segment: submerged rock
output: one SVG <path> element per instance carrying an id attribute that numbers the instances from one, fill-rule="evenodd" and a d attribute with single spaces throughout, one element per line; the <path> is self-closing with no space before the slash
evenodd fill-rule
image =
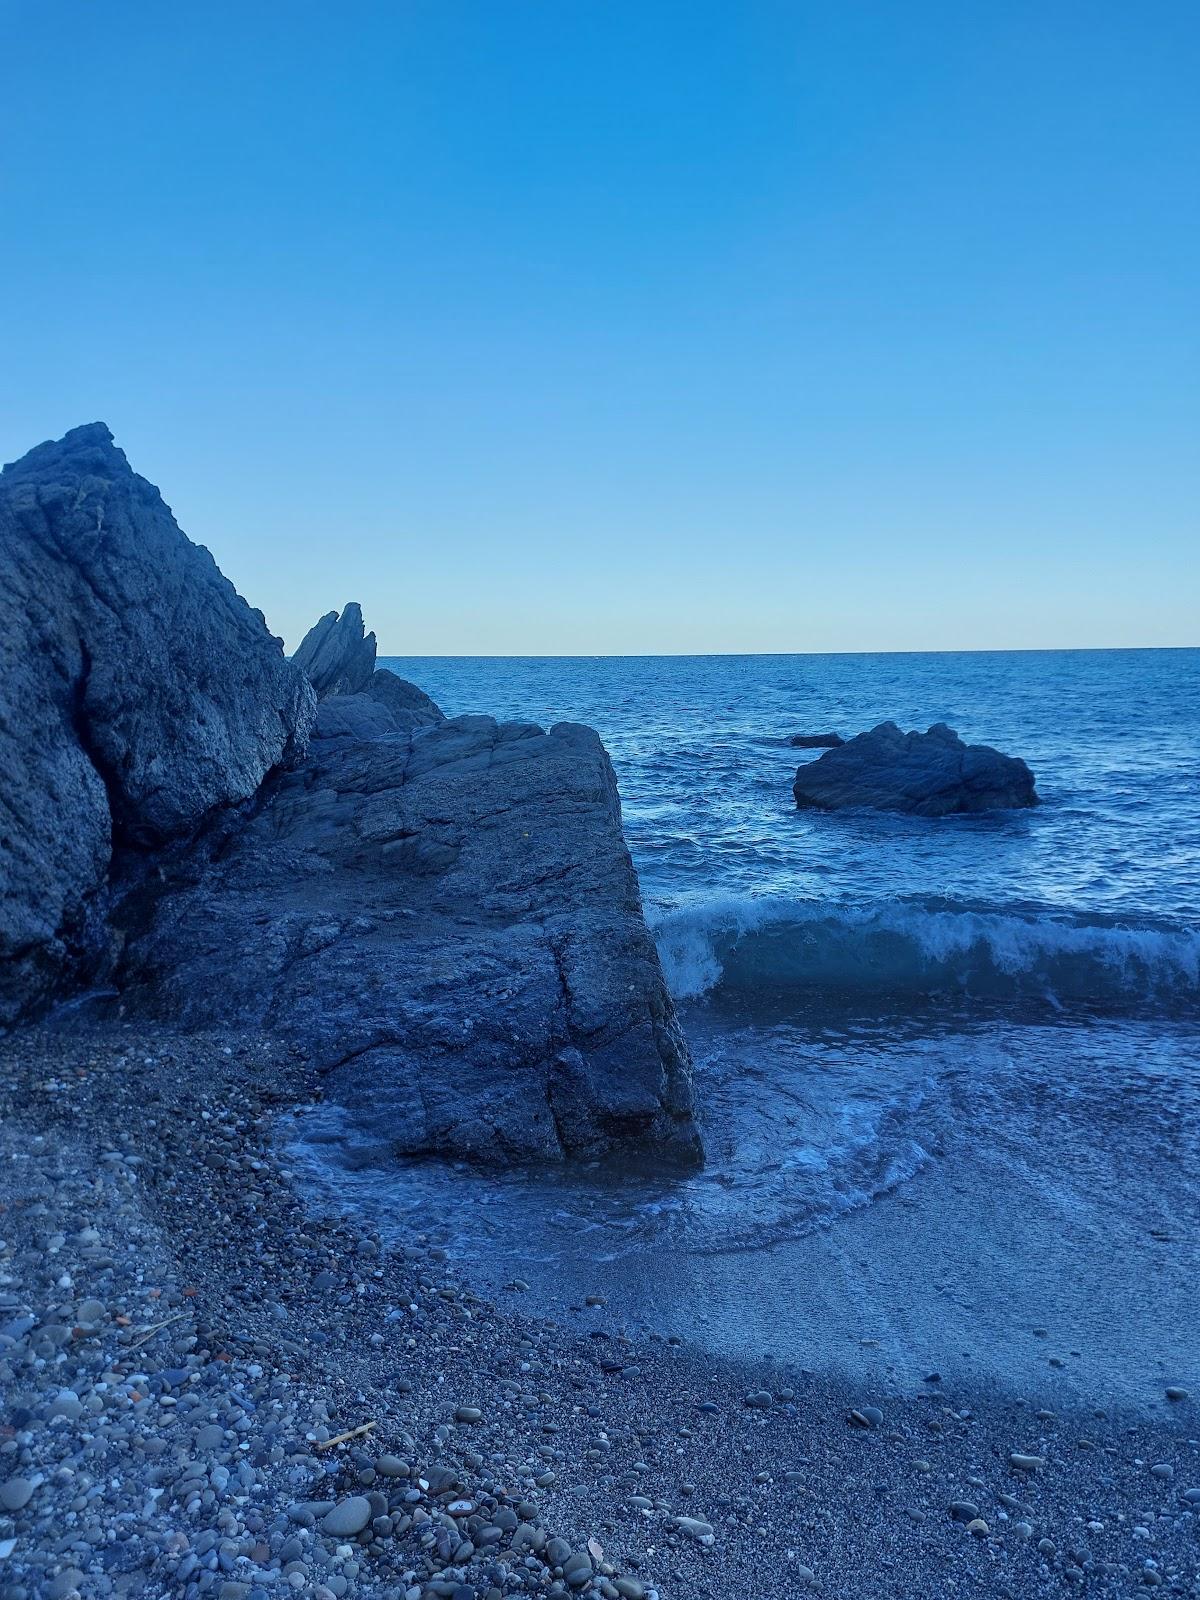
<path id="1" fill-rule="evenodd" d="M 814 734 L 797 734 L 792 736 L 789 741 L 791 746 L 797 748 L 811 748 L 832 749 L 841 747 L 846 741 L 836 732 Z"/>
<path id="2" fill-rule="evenodd" d="M 346 1108 L 357 1137 L 375 1147 L 495 1161 L 547 1159 L 641 1149 L 670 1160 L 698 1160 L 688 1055 L 642 913 L 636 875 L 623 840 L 615 775 L 596 733 L 578 725 L 499 724 L 487 717 L 460 717 L 386 737 L 316 739 L 303 769 L 281 776 L 250 820 L 213 836 L 206 859 L 189 858 L 154 906 L 137 911 L 143 930 L 129 940 L 125 1007 L 194 1025 L 241 1024 L 277 1029 L 304 1049 L 326 1075 L 327 1094 Z"/>
<path id="3" fill-rule="evenodd" d="M 309 683 L 285 660 L 280 642 L 221 574 L 209 553 L 187 540 L 155 487 L 134 473 L 105 425 L 95 422 L 36 448 L 0 473 L 0 1026 L 53 997 L 60 986 L 95 962 L 107 939 L 101 896 L 115 845 L 142 851 L 191 833 L 215 810 L 251 799 L 269 770 L 302 754 L 315 707 Z"/>
<path id="4" fill-rule="evenodd" d="M 374 632 L 366 634 L 360 604 L 351 601 L 340 612 L 333 611 L 321 617 L 304 638 L 292 658 L 292 663 L 306 674 L 320 700 L 337 694 L 355 694 L 366 690 L 375 670 L 376 638 Z"/>
<path id="5" fill-rule="evenodd" d="M 896 810 L 924 816 L 1035 806 L 1038 802 L 1033 773 L 1022 759 L 1007 756 L 985 745 L 967 745 L 944 723 L 935 724 L 926 732 L 903 732 L 894 722 L 885 722 L 798 769 L 792 791 L 800 808 L 834 809 L 856 807 Z"/>

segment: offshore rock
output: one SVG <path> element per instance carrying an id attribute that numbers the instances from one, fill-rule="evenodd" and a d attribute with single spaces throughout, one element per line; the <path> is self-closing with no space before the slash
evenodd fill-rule
<path id="1" fill-rule="evenodd" d="M 846 742 L 840 734 L 834 732 L 815 734 L 797 734 L 792 736 L 789 741 L 791 746 L 797 748 L 812 748 L 831 749 L 838 748 Z"/>
<path id="2" fill-rule="evenodd" d="M 292 658 L 292 663 L 306 674 L 320 700 L 337 694 L 356 694 L 366 690 L 375 670 L 376 638 L 373 632 L 366 634 L 361 609 L 357 602 L 346 604 L 340 615 L 335 611 L 323 615 L 306 635 Z"/>
<path id="3" fill-rule="evenodd" d="M 798 807 L 829 810 L 856 807 L 895 810 L 928 817 L 992 810 L 1030 807 L 1038 804 L 1034 775 L 1024 761 L 983 745 L 967 745 L 943 722 L 924 732 L 902 732 L 895 723 L 885 722 L 798 769 L 793 788 Z"/>
<path id="4" fill-rule="evenodd" d="M 327 732 L 313 742 L 306 765 L 273 781 L 254 815 L 183 858 L 134 919 L 123 976 L 127 1009 L 203 1027 L 217 1022 L 278 1030 L 309 1054 L 364 1145 L 498 1162 L 643 1151 L 670 1163 L 699 1160 L 688 1055 L 642 911 L 636 877 L 623 836 L 613 768 L 595 732 L 576 725 L 498 724 L 489 717 L 461 717 L 382 736 Z"/>
<path id="5" fill-rule="evenodd" d="M 209 552 L 187 540 L 155 487 L 134 473 L 104 424 L 95 422 L 36 448 L 0 473 L 0 1027 L 46 1002 L 99 957 L 107 942 L 102 893 L 115 846 L 139 852 L 192 833 L 213 811 L 251 799 L 268 771 L 301 756 L 315 707 L 308 683 L 283 657 L 282 646 L 217 568 Z"/>

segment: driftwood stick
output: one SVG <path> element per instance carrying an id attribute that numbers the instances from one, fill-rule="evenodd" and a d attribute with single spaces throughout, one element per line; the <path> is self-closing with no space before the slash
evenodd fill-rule
<path id="1" fill-rule="evenodd" d="M 327 1440 L 315 1442 L 313 1448 L 317 1451 L 327 1450 L 361 1436 L 367 1433 L 376 1426 L 376 1421 L 372 1419 L 354 1428 L 334 1436 Z"/>
<path id="2" fill-rule="evenodd" d="M 172 1324 L 182 1319 L 184 1313 L 179 1313 L 144 1331 L 142 1335 L 125 1347 L 126 1351 L 134 1349 L 145 1343 L 156 1334 Z"/>

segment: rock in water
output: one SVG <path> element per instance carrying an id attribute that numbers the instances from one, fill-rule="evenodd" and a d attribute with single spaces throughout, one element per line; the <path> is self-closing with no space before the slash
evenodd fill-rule
<path id="1" fill-rule="evenodd" d="M 386 1151 L 453 1155 L 500 1162 L 641 1149 L 670 1160 L 698 1160 L 688 1055 L 642 913 L 636 876 L 623 839 L 615 777 L 597 734 L 577 725 L 498 724 L 489 717 L 461 717 L 381 738 L 344 735 L 315 739 L 304 767 L 279 777 L 253 816 L 211 840 L 208 862 L 191 859 L 153 907 L 138 909 L 141 931 L 128 942 L 125 1002 L 129 1009 L 202 1026 L 218 1022 L 279 1029 L 311 1055 L 363 1141 Z"/>
<path id="2" fill-rule="evenodd" d="M 155 487 L 134 473 L 105 425 L 96 422 L 38 447 L 0 473 L 0 1026 L 51 999 L 62 983 L 94 962 L 107 939 L 98 896 L 116 844 L 142 850 L 191 833 L 213 810 L 252 798 L 267 772 L 303 753 L 313 713 L 313 692 L 263 622 L 220 573 L 209 553 L 187 540 Z"/>
<path id="3" fill-rule="evenodd" d="M 346 605 L 340 615 L 335 611 L 322 616 L 305 637 L 292 658 L 293 663 L 307 675 L 319 699 L 338 694 L 356 694 L 366 690 L 375 670 L 376 640 L 374 633 L 365 634 L 362 612 L 358 603 L 352 602 Z"/>
<path id="4" fill-rule="evenodd" d="M 846 741 L 836 732 L 814 734 L 797 734 L 792 736 L 789 742 L 792 747 L 799 748 L 811 748 L 832 749 L 841 747 Z"/>
<path id="5" fill-rule="evenodd" d="M 896 810 L 927 817 L 1038 805 L 1033 773 L 1022 759 L 1007 756 L 986 745 L 966 745 L 953 730 L 940 722 L 925 732 L 902 732 L 895 723 L 885 722 L 798 769 L 793 789 L 798 807 L 828 810 L 855 807 Z"/>

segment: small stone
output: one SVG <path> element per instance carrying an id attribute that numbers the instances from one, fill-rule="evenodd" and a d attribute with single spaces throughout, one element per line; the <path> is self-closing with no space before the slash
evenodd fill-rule
<path id="1" fill-rule="evenodd" d="M 1152 1475 L 1163 1481 L 1170 1481 L 1174 1475 L 1174 1468 L 1168 1463 L 1160 1462 L 1152 1465 L 1150 1469 Z"/>
<path id="2" fill-rule="evenodd" d="M 1046 1462 L 1042 1457 L 1014 1452 L 1009 1455 L 1009 1463 L 1015 1469 L 1028 1473 L 1034 1472 L 1037 1468 L 1045 1466 Z"/>
<path id="3" fill-rule="evenodd" d="M 353 1496 L 336 1504 L 321 1520 L 321 1529 L 332 1536 L 351 1537 L 362 1531 L 372 1519 L 373 1511 L 370 1501 L 364 1496 Z"/>
<path id="4" fill-rule="evenodd" d="M 877 1407 L 868 1405 L 851 1411 L 850 1416 L 851 1422 L 860 1427 L 872 1429 L 881 1426 L 884 1420 L 882 1411 Z"/>
<path id="5" fill-rule="evenodd" d="M 675 1517 L 673 1521 L 676 1528 L 702 1543 L 711 1543 L 714 1538 L 714 1529 L 710 1524 L 700 1519 L 684 1517 Z"/>
<path id="6" fill-rule="evenodd" d="M 978 1516 L 967 1523 L 966 1531 L 976 1537 L 982 1538 L 988 1536 L 990 1532 L 989 1526 L 985 1520 Z"/>
<path id="7" fill-rule="evenodd" d="M 968 1523 L 979 1518 L 980 1514 L 979 1509 L 973 1502 L 962 1500 L 951 1501 L 949 1508 L 950 1514 L 954 1520 Z"/>
<path id="8" fill-rule="evenodd" d="M 1171 1401 L 1176 1402 L 1181 1402 L 1187 1400 L 1190 1396 L 1189 1391 L 1185 1388 L 1177 1386 L 1168 1386 L 1165 1391 L 1166 1398 Z"/>
<path id="9" fill-rule="evenodd" d="M 455 1415 L 456 1422 L 467 1424 L 476 1424 L 482 1421 L 482 1411 L 476 1407 L 463 1406 L 456 1408 Z"/>
<path id="10" fill-rule="evenodd" d="M 768 1409 L 774 1404 L 774 1396 L 767 1390 L 756 1390 L 747 1394 L 744 1399 L 745 1406 L 756 1409 Z"/>
<path id="11" fill-rule="evenodd" d="M 30 1479 L 20 1476 L 13 1476 L 0 1485 L 0 1504 L 6 1511 L 15 1512 L 25 1508 L 34 1493 L 35 1485 Z"/>

